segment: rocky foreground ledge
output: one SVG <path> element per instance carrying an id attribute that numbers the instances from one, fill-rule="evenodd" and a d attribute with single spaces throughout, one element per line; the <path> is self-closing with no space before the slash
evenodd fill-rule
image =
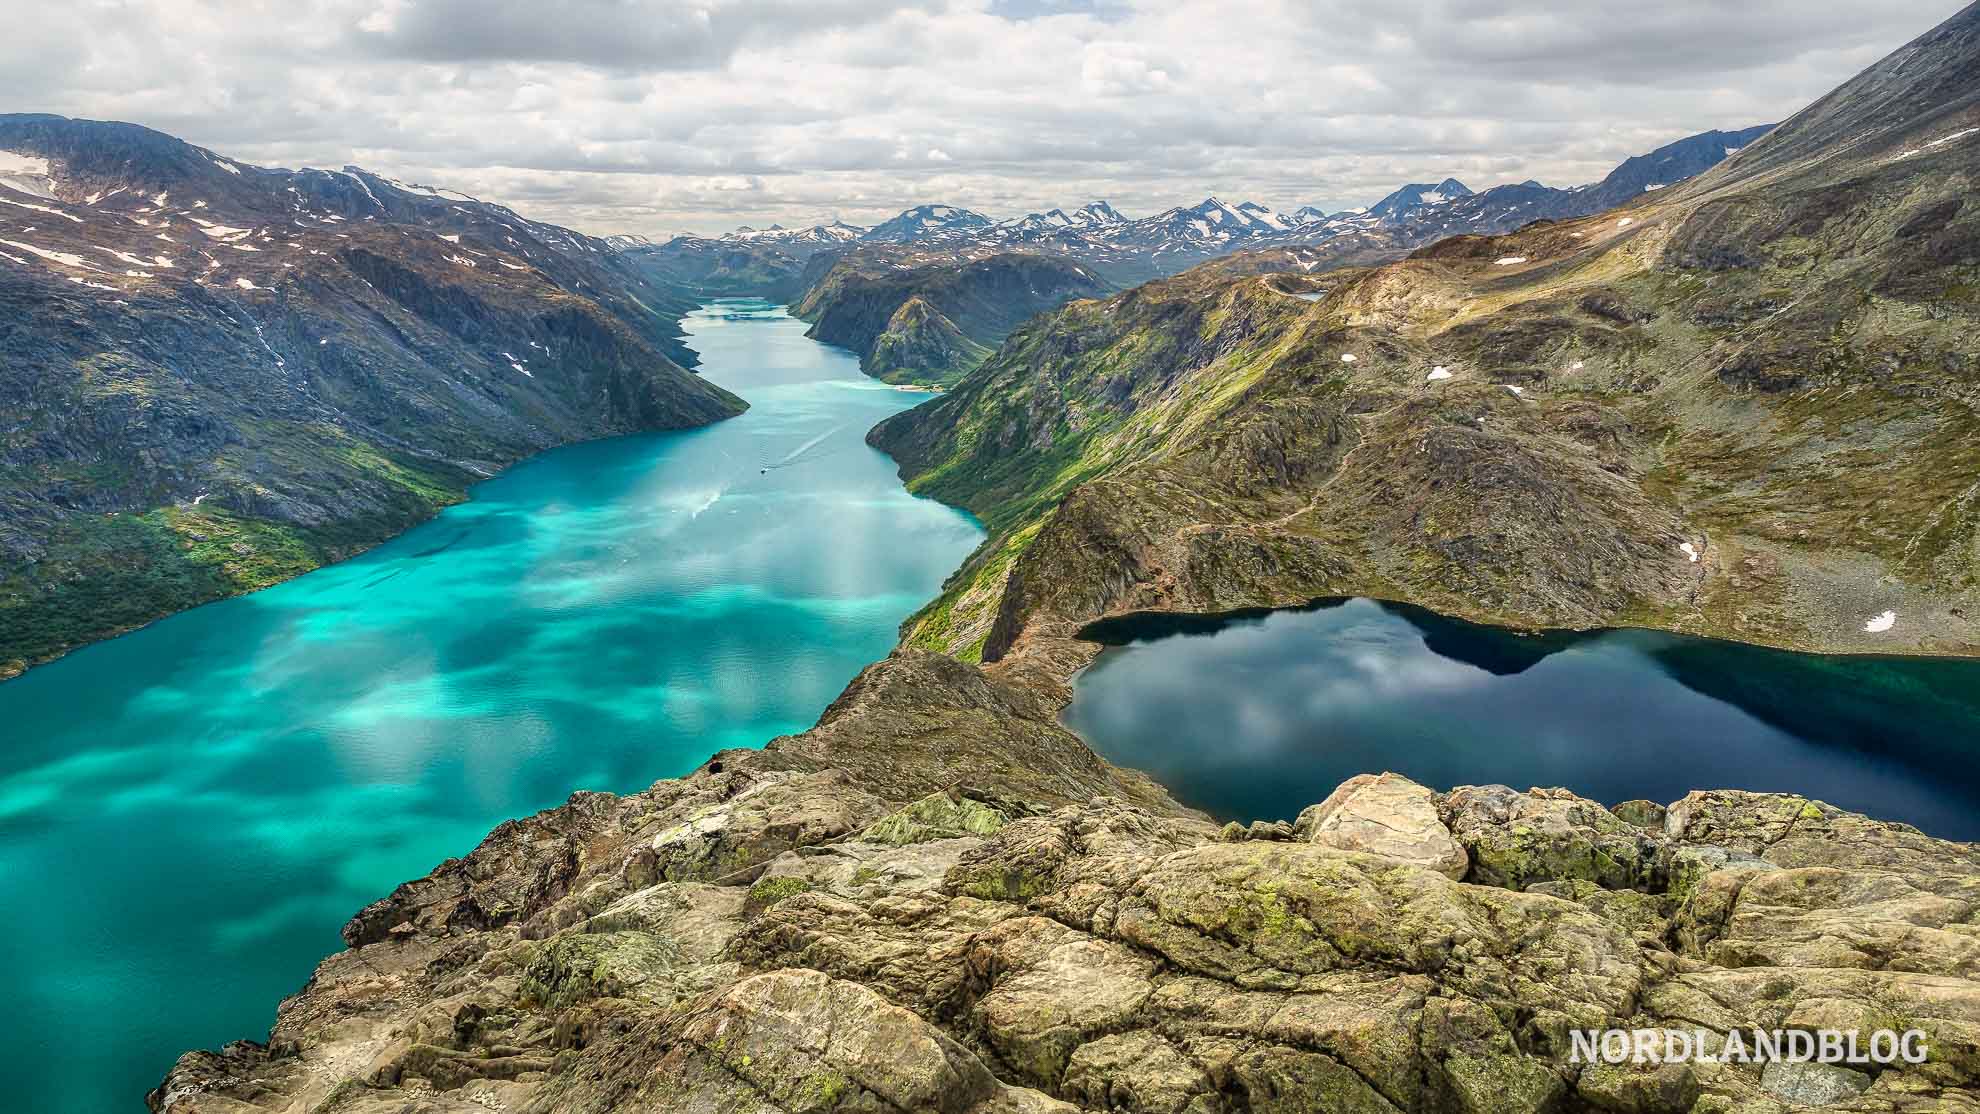
<path id="1" fill-rule="evenodd" d="M 479 848 L 364 910 L 343 930 L 351 949 L 326 960 L 303 991 L 284 1003 L 270 1041 L 184 1055 L 149 1103 L 172 1114 L 423 1112 L 1044 1112 L 1743 1111 L 1980 1111 L 1980 850 L 1792 796 L 1719 791 L 1608 808 L 1562 791 L 1465 786 L 1440 795 L 1394 775 L 1355 778 L 1293 823 L 1215 826 L 1155 796 L 1058 802 L 964 784 L 904 800 L 899 769 L 876 779 L 793 747 L 722 753 L 691 775 L 624 798 L 594 793 L 496 830 Z M 1570 1033 L 1612 1026 L 1693 1030 L 1917 1029 L 1926 1035 L 1927 1062 L 1895 1065 L 1575 1064 Z"/>

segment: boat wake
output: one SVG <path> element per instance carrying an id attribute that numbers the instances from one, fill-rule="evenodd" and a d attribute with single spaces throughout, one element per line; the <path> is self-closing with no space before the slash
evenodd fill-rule
<path id="1" fill-rule="evenodd" d="M 802 462 L 811 451 L 835 434 L 846 428 L 845 423 L 841 423 L 810 439 L 778 461 L 763 467 L 761 471 L 766 473 Z"/>

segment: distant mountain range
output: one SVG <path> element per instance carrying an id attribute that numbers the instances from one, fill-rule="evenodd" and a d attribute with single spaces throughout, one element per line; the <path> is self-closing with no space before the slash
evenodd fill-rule
<path id="1" fill-rule="evenodd" d="M 1413 184 L 1403 186 L 1366 210 L 1366 214 L 1384 222 L 1394 223 L 1406 218 L 1409 213 L 1422 208 L 1441 205 L 1475 195 L 1473 191 L 1454 178 L 1447 178 L 1437 185 Z M 1341 215 L 1362 215 L 1357 213 Z"/>
<path id="2" fill-rule="evenodd" d="M 1368 207 L 1329 213 L 1310 205 L 1285 214 L 1251 201 L 1228 202 L 1216 197 L 1132 220 L 1101 199 L 1071 210 L 1055 208 L 1001 221 L 955 205 L 920 204 L 870 229 L 841 222 L 804 228 L 743 228 L 716 238 L 683 236 L 646 250 L 660 275 L 716 285 L 747 274 L 753 282 L 775 273 L 784 288 L 796 281 L 805 261 L 821 252 L 854 250 L 869 245 L 897 245 L 942 252 L 964 260 L 1012 250 L 1035 250 L 1066 256 L 1095 268 L 1115 284 L 1128 285 L 1240 249 L 1298 245 L 1330 245 L 1327 261 L 1361 262 L 1385 252 L 1394 255 L 1449 234 L 1503 234 L 1538 219 L 1567 219 L 1602 211 L 1706 171 L 1771 128 L 1763 125 L 1732 132 L 1706 131 L 1625 161 L 1600 182 L 1562 189 L 1530 181 L 1475 192 L 1456 178 L 1404 185 Z M 745 265 L 735 253 L 740 248 L 749 254 Z"/>

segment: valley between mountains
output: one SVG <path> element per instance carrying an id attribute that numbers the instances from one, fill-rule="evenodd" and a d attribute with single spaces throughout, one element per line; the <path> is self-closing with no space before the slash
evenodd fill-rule
<path id="1" fill-rule="evenodd" d="M 18 309 L 5 333 L 0 391 L 9 416 L 0 462 L 0 677 L 192 605 L 265 586 L 361 551 L 463 498 L 470 484 L 533 452 L 579 439 L 696 426 L 736 413 L 744 403 L 696 378 L 677 321 L 705 297 L 740 294 L 789 300 L 817 339 L 857 352 L 867 373 L 894 384 L 954 385 L 1034 315 L 1210 260 L 1291 244 L 1267 269 L 1315 270 L 1391 258 L 1456 230 L 1497 232 L 1542 216 L 1588 213 L 1682 180 L 1721 161 L 1766 128 L 1700 134 L 1628 161 L 1596 185 L 1559 190 L 1530 182 L 1473 193 L 1457 181 L 1401 187 L 1365 211 L 1279 214 L 1251 203 L 1206 202 L 1131 221 L 1104 202 L 999 222 L 955 206 L 923 205 L 868 230 L 842 224 L 650 242 L 585 236 L 452 191 L 394 181 L 356 168 L 294 171 L 251 166 L 134 125 L 12 114 L 0 122 L 0 295 Z"/>
<path id="2" fill-rule="evenodd" d="M 458 494 L 465 478 L 553 441 L 716 420 L 740 404 L 669 361 L 665 310 L 680 299 L 743 291 L 791 296 L 817 337 L 857 352 L 868 375 L 949 387 L 869 433 L 916 492 L 971 510 L 990 538 L 807 731 L 712 756 L 692 773 L 625 796 L 582 791 L 363 908 L 263 1041 L 186 1054 L 148 1099 L 158 1112 L 1087 1112 L 1901 1112 L 1980 1111 L 1980 850 L 1792 794 L 1700 789 L 1674 802 L 1594 802 L 1557 788 L 1427 787 L 1371 770 L 1285 822 L 1215 825 L 1142 774 L 1108 765 L 1059 722 L 1096 619 L 1141 611 L 1216 612 L 1369 595 L 1515 628 L 1647 626 L 1813 651 L 1975 655 L 1980 594 L 1980 294 L 1980 5 L 1969 7 L 1771 131 L 1713 134 L 1619 170 L 1615 190 L 1411 185 L 1365 213 L 1286 215 L 1212 200 L 1145 225 L 1098 206 L 1006 222 L 930 205 L 869 231 L 829 225 L 651 245 L 595 242 L 366 176 L 228 168 L 195 147 L 170 150 L 203 190 L 263 180 L 277 200 L 206 233 L 204 210 L 144 199 L 125 214 L 222 241 L 182 264 L 228 280 L 175 291 L 235 362 L 257 336 L 294 391 L 270 397 L 225 379 L 169 410 L 189 376 L 83 297 L 118 296 L 142 312 L 156 275 L 112 275 L 83 231 L 65 228 L 1 281 L 39 317 L 3 342 L 75 345 L 78 365 L 113 369 L 118 391 L 8 387 L 36 407 L 7 443 L 8 513 L 17 550 L 72 536 L 8 580 L 10 614 L 63 615 L 96 561 L 172 569 L 201 559 L 198 490 L 226 479 L 225 522 L 310 544 L 289 571 L 338 552 L 309 530 L 344 521 L 289 483 L 296 413 L 335 429 L 352 501 L 411 518 Z M 1578 1064 L 1569 1033 L 1605 1028 L 1920 1030 L 1933 1051 L 1923 1064 Z M 171 415 L 224 450 L 194 455 L 135 439 L 128 460 L 79 477 L 63 431 L 118 428 L 122 410 Z M 95 222 L 88 160 L 58 145 L 70 123 L 8 117 L 0 146 L 63 168 L 39 204 L 66 224 Z M 411 400 L 451 433 L 444 453 L 389 422 Z M 301 382 L 298 352 L 350 343 L 358 354 Z M 159 533 L 150 547 L 96 533 L 111 509 Z M 534 342 L 560 373 L 497 365 Z M 39 655 L 104 632 L 56 632 Z M 259 535 L 224 545 L 245 563 Z"/>

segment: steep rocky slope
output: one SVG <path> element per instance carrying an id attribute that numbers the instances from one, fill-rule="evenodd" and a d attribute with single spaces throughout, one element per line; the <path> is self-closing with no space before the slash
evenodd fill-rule
<path id="1" fill-rule="evenodd" d="M 1031 637 L 1057 641 L 1101 614 L 1138 609 L 1215 610 L 1357 594 L 1413 601 L 1441 611 L 1514 626 L 1648 625 L 1824 651 L 1980 652 L 1980 413 L 1980 375 L 1972 340 L 1980 321 L 1980 209 L 1969 201 L 1980 162 L 1980 15 L 1970 8 L 1698 179 L 1599 216 L 1533 225 L 1506 237 L 1453 237 L 1390 266 L 1326 276 L 1329 294 L 1311 303 L 1285 296 L 1285 281 L 1214 267 L 1064 310 L 1021 331 L 952 393 L 877 427 L 869 439 L 897 456 L 914 489 L 970 507 L 996 534 L 909 633 L 913 642 L 995 661 Z"/>
<path id="2" fill-rule="evenodd" d="M 642 280 L 609 245 L 458 194 L 390 182 L 362 171 L 287 171 L 248 166 L 141 127 L 38 116 L 0 116 L 0 675 L 198 602 L 261 586 L 363 549 L 459 499 L 468 484 L 531 452 L 584 437 L 703 424 L 739 412 L 743 403 L 678 366 L 680 295 Z"/>
<path id="3" fill-rule="evenodd" d="M 1103 294 L 1108 288 L 1091 270 L 1065 259 L 1036 253 L 1004 252 L 960 261 L 945 253 L 869 248 L 826 260 L 814 260 L 813 272 L 825 265 L 793 308 L 793 314 L 813 323 L 808 336 L 858 352 L 867 373 L 892 382 L 949 383 L 978 365 L 991 349 L 1027 318 L 1075 299 Z"/>

